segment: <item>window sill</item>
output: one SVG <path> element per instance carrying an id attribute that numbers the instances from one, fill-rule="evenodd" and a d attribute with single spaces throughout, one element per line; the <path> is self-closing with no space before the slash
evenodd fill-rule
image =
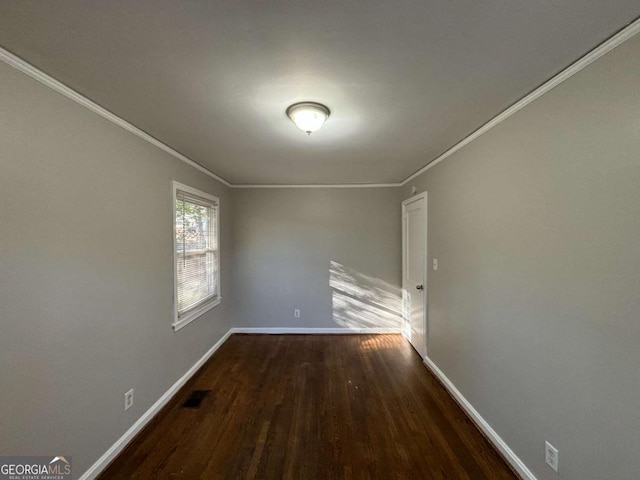
<path id="1" fill-rule="evenodd" d="M 221 297 L 218 297 L 210 302 L 205 304 L 194 310 L 187 315 L 174 322 L 172 326 L 175 332 L 176 332 L 195 320 L 202 315 L 208 311 L 221 303 Z"/>

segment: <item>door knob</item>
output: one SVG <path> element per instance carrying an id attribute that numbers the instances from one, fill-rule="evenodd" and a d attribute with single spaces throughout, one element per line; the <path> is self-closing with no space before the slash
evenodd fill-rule
<path id="1" fill-rule="evenodd" d="M 416 288 L 418 290 L 424 290 L 424 286 L 422 285 L 417 285 Z"/>

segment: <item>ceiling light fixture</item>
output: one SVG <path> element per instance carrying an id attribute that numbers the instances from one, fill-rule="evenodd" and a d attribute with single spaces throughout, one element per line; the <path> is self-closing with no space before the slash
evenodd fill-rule
<path id="1" fill-rule="evenodd" d="M 324 105 L 313 102 L 301 102 L 289 106 L 286 111 L 287 116 L 295 123 L 298 128 L 309 135 L 321 128 L 324 123 L 330 114 L 330 110 Z"/>

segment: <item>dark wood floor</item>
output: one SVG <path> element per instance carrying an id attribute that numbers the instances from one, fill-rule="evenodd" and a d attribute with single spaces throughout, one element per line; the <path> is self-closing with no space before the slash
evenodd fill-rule
<path id="1" fill-rule="evenodd" d="M 400 335 L 281 335 L 233 335 L 214 355 L 175 398 L 123 452 L 103 474 L 100 479 L 280 479 L 302 480 L 353 479 L 513 479 L 517 478 L 437 381 L 421 363 L 418 355 Z M 191 390 L 212 390 L 198 409 L 181 408 Z"/>

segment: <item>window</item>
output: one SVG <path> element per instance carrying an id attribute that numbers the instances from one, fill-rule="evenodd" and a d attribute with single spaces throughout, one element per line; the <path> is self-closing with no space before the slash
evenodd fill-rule
<path id="1" fill-rule="evenodd" d="M 219 246 L 219 203 L 218 198 L 174 181 L 173 183 L 174 225 L 174 330 L 178 330 L 202 314 L 220 303 Z"/>

